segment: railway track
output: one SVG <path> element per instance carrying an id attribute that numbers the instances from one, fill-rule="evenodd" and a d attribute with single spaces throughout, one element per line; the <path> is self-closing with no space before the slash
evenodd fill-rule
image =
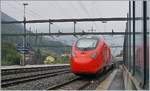
<path id="1" fill-rule="evenodd" d="M 48 85 L 43 87 L 46 87 L 43 89 L 50 90 L 79 90 L 86 89 L 90 86 L 96 88 L 95 86 L 104 80 L 105 80 L 106 77 L 111 73 L 110 70 L 108 70 L 106 71 L 101 73 L 98 77 L 90 78 L 87 76 L 74 76 L 72 80 L 72 77 L 71 80 L 67 79 L 63 81 L 57 82 L 57 80 L 55 84 Z M 68 68 L 62 68 L 64 69 L 60 68 L 62 69 L 56 69 L 58 70 L 51 69 L 53 70 L 49 72 L 45 71 L 43 73 L 41 72 L 40 74 L 36 74 L 32 75 L 34 74 L 28 76 L 20 77 L 6 79 L 2 79 L 1 82 L 1 86 L 2 88 L 6 88 L 7 90 L 7 86 L 9 88 L 13 87 L 13 85 L 20 86 L 18 85 L 22 85 L 19 83 L 26 84 L 28 88 L 28 85 L 27 84 L 31 82 L 33 82 L 33 85 L 35 80 L 35 82 L 38 81 L 42 81 L 42 78 L 54 79 L 49 77 L 60 76 L 60 79 L 64 79 L 62 78 L 61 77 L 62 73 L 63 75 L 69 73 L 70 75 L 70 69 Z M 48 84 L 46 83 L 42 82 L 44 83 L 42 84 Z M 23 73 L 18 73 L 21 74 Z M 6 76 L 8 75 L 3 75 Z M 92 90 L 94 90 L 93 88 Z M 34 88 L 34 85 L 33 86 Z M 32 89 L 32 86 L 31 87 Z"/>
<path id="2" fill-rule="evenodd" d="M 45 78 L 51 77 L 63 74 L 70 73 L 70 69 L 68 68 L 61 68 L 63 69 L 59 68 L 61 69 L 57 68 L 59 69 L 54 69 L 56 70 L 52 69 L 54 71 L 48 72 L 44 72 L 43 74 L 41 70 L 41 72 L 38 70 L 39 71 L 38 74 L 34 71 L 33 70 L 32 75 L 30 70 L 29 73 L 29 74 L 25 76 L 16 77 L 10 78 L 12 77 L 9 78 L 5 77 L 8 79 L 2 79 L 1 82 L 1 87 L 4 88 L 9 86 L 16 85 L 20 83 L 23 83 L 36 80 L 40 79 Z M 8 75 L 2 75 L 5 76 L 10 76 L 10 74 Z M 20 73 L 20 75 L 22 74 L 24 73 Z M 26 72 L 25 74 L 27 74 Z M 13 73 L 12 75 L 14 75 Z M 37 74 L 34 74 L 35 73 Z"/>
<path id="3" fill-rule="evenodd" d="M 97 76 L 94 80 L 92 76 L 91 78 L 86 77 L 82 76 L 84 77 L 77 77 L 73 79 L 69 80 L 59 84 L 48 87 L 47 90 L 82 90 L 89 86 L 89 85 L 94 84 L 94 82 L 98 84 L 104 80 L 109 76 L 112 71 L 110 69 L 106 71 L 101 73 L 98 78 Z M 95 88 L 97 87 L 96 85 Z"/>
<path id="4" fill-rule="evenodd" d="M 61 70 L 63 71 L 58 71 L 44 74 L 37 75 L 33 75 L 25 77 L 16 78 L 4 80 L 1 81 L 1 87 L 3 87 L 1 88 L 10 86 L 15 85 L 21 83 L 23 83 L 36 80 L 44 78 L 51 77 L 63 74 L 70 73 L 70 71 L 68 70 Z"/>
<path id="5" fill-rule="evenodd" d="M 62 83 L 52 86 L 48 87 L 47 90 L 76 90 L 74 89 L 79 90 L 84 89 L 84 88 L 90 84 L 91 84 L 91 81 L 90 80 L 86 80 L 82 77 L 77 77 L 75 78 Z"/>

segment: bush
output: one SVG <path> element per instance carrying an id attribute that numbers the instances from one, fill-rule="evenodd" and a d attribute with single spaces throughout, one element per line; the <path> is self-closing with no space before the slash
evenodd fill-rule
<path id="1" fill-rule="evenodd" d="M 16 50 L 16 48 L 14 44 L 10 43 L 3 43 L 5 42 L 2 43 L 1 52 L 2 56 L 1 65 L 19 65 L 20 63 L 21 56 Z"/>

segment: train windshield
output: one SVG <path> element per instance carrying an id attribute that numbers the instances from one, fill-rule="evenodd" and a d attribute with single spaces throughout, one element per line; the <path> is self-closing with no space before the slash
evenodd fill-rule
<path id="1" fill-rule="evenodd" d="M 80 50 L 88 50 L 95 49 L 98 41 L 98 39 L 96 39 L 84 38 L 85 39 L 81 39 L 77 41 L 76 48 Z"/>

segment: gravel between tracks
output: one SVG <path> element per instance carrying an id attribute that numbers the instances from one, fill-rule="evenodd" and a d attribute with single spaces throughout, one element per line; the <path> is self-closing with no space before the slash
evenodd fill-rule
<path id="1" fill-rule="evenodd" d="M 3 76 L 2 74 L 1 78 L 2 80 L 6 79 L 10 79 L 15 78 L 24 77 L 34 75 L 42 74 L 47 73 L 54 72 L 62 70 L 65 70 L 65 69 L 59 69 L 55 70 L 51 70 L 41 71 L 26 73 L 22 73 L 16 74 L 5 75 Z M 66 68 L 66 69 L 67 70 L 68 69 L 70 68 Z"/>
<path id="2" fill-rule="evenodd" d="M 91 84 L 85 88 L 83 89 L 86 90 L 95 90 L 100 83 L 104 80 L 105 80 L 108 75 L 111 75 L 109 74 L 113 71 L 109 71 L 109 72 L 103 74 L 105 74 L 105 78 L 104 75 L 99 75 L 98 77 L 94 78 L 91 80 Z"/>
<path id="3" fill-rule="evenodd" d="M 45 90 L 50 86 L 56 85 L 63 82 L 67 80 L 73 79 L 73 78 L 77 76 L 71 73 L 66 73 L 68 74 L 64 74 L 52 77 L 46 78 L 41 79 L 29 82 L 23 83 L 16 85 L 4 88 L 1 89 L 5 90 Z M 95 90 L 97 86 L 98 86 L 101 81 L 101 77 L 105 75 L 100 75 L 99 77 L 89 78 L 86 79 L 90 80 L 88 79 L 92 80 L 90 85 L 83 89 L 88 90 Z M 108 73 L 108 74 L 112 72 L 111 71 L 109 72 Z M 104 72 L 103 74 L 105 74 Z"/>
<path id="4" fill-rule="evenodd" d="M 92 80 L 90 85 L 83 89 L 86 90 L 95 90 L 98 85 L 99 85 L 100 81 L 98 80 Z"/>
<path id="5" fill-rule="evenodd" d="M 75 77 L 75 75 L 71 73 L 69 73 L 67 74 L 59 75 L 54 77 L 44 78 L 42 79 L 29 82 L 23 83 L 17 85 L 11 86 L 4 88 L 1 89 L 5 90 L 46 90 L 46 88 L 48 88 L 50 86 L 55 85 L 62 82 L 66 80 L 69 80 Z"/>

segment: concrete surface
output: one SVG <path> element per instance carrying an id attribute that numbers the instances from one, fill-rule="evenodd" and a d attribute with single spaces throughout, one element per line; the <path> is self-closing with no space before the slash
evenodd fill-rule
<path id="1" fill-rule="evenodd" d="M 124 86 L 123 75 L 122 70 L 119 66 L 119 69 L 115 69 L 104 81 L 102 81 L 96 89 L 97 90 L 124 90 Z"/>
<path id="2" fill-rule="evenodd" d="M 123 77 L 123 73 L 121 69 L 120 69 L 118 70 L 117 71 L 117 72 L 114 78 L 111 82 L 110 86 L 109 86 L 108 90 L 124 90 L 124 84 Z"/>

